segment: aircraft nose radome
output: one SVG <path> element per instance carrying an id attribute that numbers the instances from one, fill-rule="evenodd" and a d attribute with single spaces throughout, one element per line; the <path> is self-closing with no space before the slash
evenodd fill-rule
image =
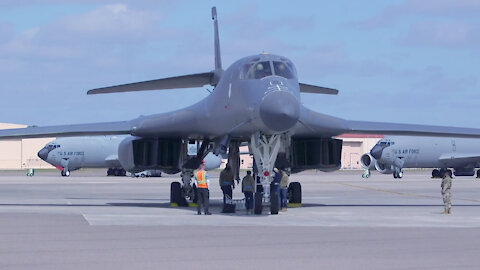
<path id="1" fill-rule="evenodd" d="M 300 114 L 300 108 L 299 103 L 295 97 L 290 93 L 286 91 L 275 91 L 268 94 L 264 97 L 259 110 L 261 119 L 264 124 L 270 129 L 274 131 L 285 131 L 289 129 L 294 126 L 297 122 L 299 118 Z"/>
<path id="2" fill-rule="evenodd" d="M 49 149 L 43 148 L 37 153 L 37 154 L 39 158 L 40 158 L 45 161 L 47 159 L 49 151 L 47 150 Z"/>
<path id="3" fill-rule="evenodd" d="M 370 152 L 371 156 L 378 160 L 381 158 L 382 154 L 384 148 L 379 145 L 375 145 Z"/>

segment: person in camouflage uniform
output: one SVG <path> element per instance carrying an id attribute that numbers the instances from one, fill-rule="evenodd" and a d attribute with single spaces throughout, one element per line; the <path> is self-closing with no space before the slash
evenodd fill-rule
<path id="1" fill-rule="evenodd" d="M 452 185 L 452 178 L 451 171 L 448 170 L 444 173 L 441 185 L 441 192 L 443 197 L 444 207 L 444 212 L 441 214 L 450 214 L 451 210 L 451 194 L 450 190 Z"/>

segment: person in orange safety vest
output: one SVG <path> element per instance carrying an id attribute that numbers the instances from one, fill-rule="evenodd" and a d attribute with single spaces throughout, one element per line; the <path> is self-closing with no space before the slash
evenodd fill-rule
<path id="1" fill-rule="evenodd" d="M 206 215 L 210 215 L 212 214 L 208 211 L 209 205 L 209 183 L 208 174 L 205 169 L 205 165 L 201 164 L 198 169 L 195 173 L 195 183 L 197 187 L 197 214 L 201 216 L 201 206 L 203 203 L 204 210 L 204 214 Z"/>

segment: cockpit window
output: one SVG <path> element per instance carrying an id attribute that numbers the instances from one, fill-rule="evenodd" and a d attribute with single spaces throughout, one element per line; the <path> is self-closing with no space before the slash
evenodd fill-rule
<path id="1" fill-rule="evenodd" d="M 50 150 L 52 150 L 60 147 L 60 145 L 52 144 L 48 144 L 46 148 Z"/>
<path id="2" fill-rule="evenodd" d="M 241 71 L 240 78 L 243 79 L 260 79 L 272 75 L 272 70 L 269 61 L 265 61 L 263 62 L 249 63 L 243 66 Z"/>
<path id="3" fill-rule="evenodd" d="M 381 141 L 377 144 L 381 145 L 390 146 L 390 145 L 394 145 L 395 143 L 392 141 Z"/>
<path id="4" fill-rule="evenodd" d="M 294 78 L 294 73 L 293 71 L 288 64 L 283 62 L 277 61 L 273 61 L 273 65 L 275 73 L 275 75 L 283 77 L 287 79 L 291 79 Z"/>

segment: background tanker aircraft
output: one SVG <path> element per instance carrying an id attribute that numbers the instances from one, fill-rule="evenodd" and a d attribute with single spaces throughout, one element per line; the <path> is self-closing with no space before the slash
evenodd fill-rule
<path id="1" fill-rule="evenodd" d="M 129 136 L 92 136 L 74 137 L 58 138 L 48 143 L 38 152 L 38 156 L 43 160 L 60 169 L 62 176 L 69 176 L 71 171 L 77 170 L 81 168 L 108 168 L 107 175 L 124 176 L 126 172 L 123 168 L 118 157 L 118 148 L 120 143 Z M 219 167 L 221 163 L 221 158 L 210 153 L 203 160 L 207 170 L 215 169 Z"/>
<path id="2" fill-rule="evenodd" d="M 23 128 L 25 129 L 0 130 L 0 138 L 29 138 L 33 137 L 128 134 L 133 135 L 120 142 L 118 154 L 120 162 L 126 170 L 133 172 L 151 169 L 159 169 L 167 173 L 175 173 L 182 172 L 183 176 L 189 176 L 195 170 L 207 153 L 212 152 L 217 155 L 228 152 L 229 162 L 233 169 L 239 171 L 239 145 L 243 142 L 247 142 L 255 160 L 255 170 L 260 179 L 264 192 L 255 192 L 255 213 L 261 214 L 263 200 L 268 201 L 270 195 L 269 188 L 273 166 L 290 168 L 293 173 L 308 169 L 331 171 L 339 169 L 341 157 L 342 141 L 331 137 L 344 133 L 371 133 L 378 134 L 469 137 L 480 137 L 480 129 L 355 121 L 345 120 L 313 111 L 302 105 L 299 93 L 338 94 L 338 90 L 299 83 L 295 66 L 287 57 L 264 53 L 243 58 L 235 62 L 225 70 L 222 68 L 216 8 L 212 8 L 212 17 L 214 24 L 214 71 L 89 90 L 87 94 L 97 94 L 166 89 L 199 87 L 210 85 L 215 87 L 213 92 L 204 99 L 193 105 L 176 111 L 140 117 L 129 121 Z M 191 190 L 191 178 L 182 176 L 183 186 L 172 184 L 172 197 L 175 198 L 179 193 L 189 195 L 181 190 Z M 193 140 L 201 141 L 196 157 L 189 158 L 187 154 L 187 143 Z M 270 213 L 278 214 L 278 206 L 275 199 L 270 204 Z"/>
<path id="3" fill-rule="evenodd" d="M 399 136 L 393 137 L 386 137 L 382 139 L 371 149 L 370 153 L 362 155 L 360 160 L 363 167 L 366 171 L 363 175 L 364 178 L 369 177 L 371 169 L 375 169 L 381 173 L 386 174 L 392 174 L 394 178 L 403 178 L 403 168 L 434 168 L 432 171 L 432 177 L 441 177 L 442 173 L 449 168 L 453 168 L 455 176 L 471 176 L 475 175 L 475 168 L 480 168 L 480 144 L 478 139 L 456 138 L 424 137 Z M 477 177 L 480 177 L 480 170 L 477 170 Z"/>

